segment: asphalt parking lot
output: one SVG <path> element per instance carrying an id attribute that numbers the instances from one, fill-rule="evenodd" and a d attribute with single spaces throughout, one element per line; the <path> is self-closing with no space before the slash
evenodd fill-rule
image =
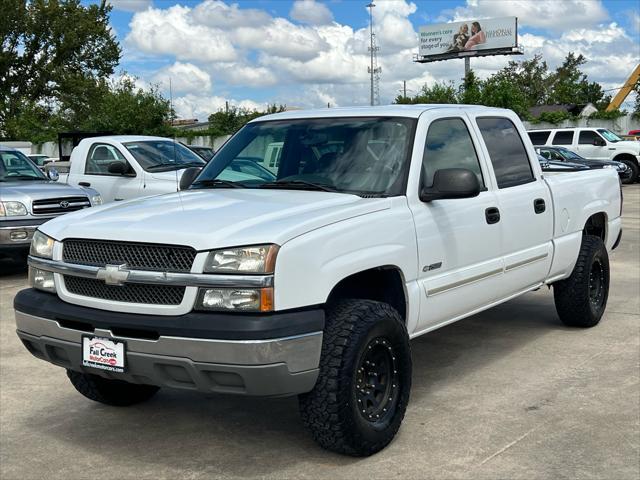
<path id="1" fill-rule="evenodd" d="M 33 358 L 16 337 L 11 299 L 27 282 L 24 266 L 0 262 L 0 477 L 4 480 L 35 478 L 134 478 L 138 479 L 235 477 L 252 478 L 500 478 L 564 478 L 639 479 L 640 469 L 640 185 L 625 187 L 623 244 L 612 254 L 612 284 L 607 312 L 600 325 L 587 331 L 564 328 L 556 316 L 551 292 L 544 288 L 413 341 L 414 375 L 411 401 L 399 436 L 386 450 L 370 458 L 358 459 L 343 457 L 320 450 L 302 428 L 295 399 L 244 398 L 164 390 L 146 404 L 120 409 L 93 403 L 74 391 L 62 369 Z"/>

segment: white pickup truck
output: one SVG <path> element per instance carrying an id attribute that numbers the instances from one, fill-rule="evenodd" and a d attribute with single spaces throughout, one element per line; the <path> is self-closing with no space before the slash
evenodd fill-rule
<path id="1" fill-rule="evenodd" d="M 170 139 L 159 137 L 123 135 L 85 138 L 73 149 L 70 159 L 69 174 L 60 174 L 59 181 L 86 187 L 91 187 L 100 192 L 104 202 L 121 201 L 138 197 L 177 192 L 179 181 L 184 170 L 190 167 L 204 166 L 205 162 L 201 157 L 183 145 Z"/>
<path id="2" fill-rule="evenodd" d="M 31 354 L 64 368 L 76 390 L 93 401 L 122 406 L 144 401 L 164 387 L 234 394 L 273 396 L 298 395 L 303 422 L 321 446 L 347 455 L 370 455 L 384 448 L 398 431 L 409 400 L 412 367 L 410 339 L 546 285 L 552 286 L 559 319 L 571 327 L 594 327 L 605 312 L 609 288 L 609 252 L 620 243 L 622 198 L 618 177 L 613 169 L 543 175 L 532 145 L 518 117 L 509 110 L 472 106 L 415 105 L 285 112 L 253 120 L 228 141 L 202 171 L 186 170 L 180 192 L 84 210 L 45 223 L 34 236 L 29 260 L 31 288 L 18 293 L 14 301 L 18 335 Z M 220 178 L 237 159 L 262 159 L 273 143 L 281 143 L 274 180 L 231 181 Z"/>

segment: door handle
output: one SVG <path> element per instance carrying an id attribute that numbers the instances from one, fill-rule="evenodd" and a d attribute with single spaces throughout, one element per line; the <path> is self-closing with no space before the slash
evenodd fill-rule
<path id="1" fill-rule="evenodd" d="M 86 182 L 82 181 L 84 182 L 79 182 L 79 186 L 88 187 L 90 187 L 91 184 L 88 182 Z"/>
<path id="2" fill-rule="evenodd" d="M 536 214 L 540 214 L 544 212 L 546 209 L 546 204 L 544 200 L 539 198 L 534 200 L 534 210 Z"/>
<path id="3" fill-rule="evenodd" d="M 500 213 L 498 208 L 496 207 L 490 207 L 485 210 L 485 214 L 486 222 L 489 224 L 494 224 L 499 222 L 500 220 Z"/>

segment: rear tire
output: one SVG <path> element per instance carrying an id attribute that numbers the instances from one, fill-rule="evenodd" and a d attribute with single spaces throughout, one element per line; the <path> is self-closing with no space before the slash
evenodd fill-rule
<path id="1" fill-rule="evenodd" d="M 608 254 L 602 240 L 598 236 L 586 235 L 583 239 L 577 262 L 570 277 L 564 280 L 554 283 L 554 298 L 557 312 L 562 322 L 567 326 L 587 328 L 592 327 L 598 324 L 606 308 L 609 290 L 610 275 Z"/>
<path id="2" fill-rule="evenodd" d="M 408 334 L 403 321 L 397 311 L 387 304 L 369 300 L 344 300 L 329 309 L 324 332 L 319 376 L 313 391 L 299 396 L 300 411 L 305 426 L 319 445 L 328 450 L 354 456 L 369 456 L 381 450 L 390 443 L 396 434 L 404 417 L 409 398 L 411 383 L 411 358 Z"/>
<path id="3" fill-rule="evenodd" d="M 133 384 L 123 381 L 104 378 L 96 375 L 67 370 L 67 376 L 77 391 L 87 398 L 97 402 L 112 406 L 129 406 L 146 401 L 158 392 L 159 387 L 150 385 Z"/>

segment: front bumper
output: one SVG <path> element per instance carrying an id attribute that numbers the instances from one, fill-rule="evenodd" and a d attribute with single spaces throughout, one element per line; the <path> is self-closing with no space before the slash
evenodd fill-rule
<path id="1" fill-rule="evenodd" d="M 257 329 L 252 315 L 227 315 L 194 313 L 175 318 L 101 311 L 64 303 L 54 295 L 28 289 L 19 293 L 14 302 L 18 335 L 27 349 L 36 357 L 66 368 L 130 382 L 209 392 L 267 396 L 288 396 L 310 391 L 316 383 L 322 342 L 323 311 L 319 309 L 270 315 L 263 324 L 268 330 Z M 127 369 L 125 373 L 117 373 L 83 367 L 81 345 L 83 335 L 91 335 L 127 341 Z M 235 317 L 237 329 L 231 330 L 225 317 Z M 205 331 L 197 318 L 207 316 L 209 329 Z M 311 331 L 301 332 L 298 323 L 312 327 Z M 297 333 L 273 336 L 276 331 Z M 126 327 L 121 323 L 126 319 Z"/>
<path id="2" fill-rule="evenodd" d="M 34 233 L 37 228 L 52 218 L 37 218 L 39 219 L 16 220 L 0 220 L 0 249 L 9 249 L 13 247 L 28 247 L 32 239 Z"/>

